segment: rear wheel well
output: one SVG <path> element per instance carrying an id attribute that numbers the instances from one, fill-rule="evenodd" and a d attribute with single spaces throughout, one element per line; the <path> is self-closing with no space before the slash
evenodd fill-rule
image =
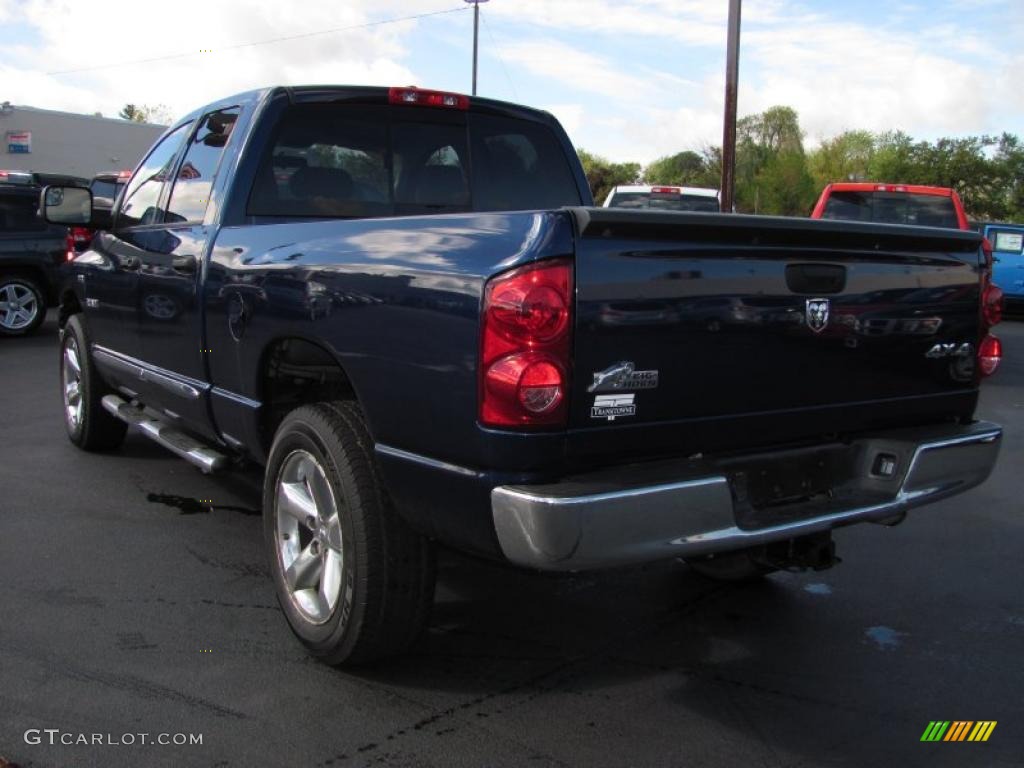
<path id="1" fill-rule="evenodd" d="M 43 271 L 37 267 L 29 266 L 12 266 L 14 267 L 0 269 L 0 277 L 18 277 L 31 280 L 42 291 L 48 305 L 52 299 L 51 287 L 47 278 Z"/>
<path id="2" fill-rule="evenodd" d="M 83 311 L 77 297 L 73 291 L 67 290 L 60 296 L 58 322 L 60 328 L 64 327 L 70 317 Z"/>
<path id="3" fill-rule="evenodd" d="M 260 376 L 260 388 L 262 399 L 261 439 L 264 455 L 268 455 L 277 428 L 288 413 L 303 405 L 334 400 L 357 400 L 355 392 L 345 371 L 332 354 L 323 346 L 301 338 L 286 338 L 275 341 L 264 353 Z"/>

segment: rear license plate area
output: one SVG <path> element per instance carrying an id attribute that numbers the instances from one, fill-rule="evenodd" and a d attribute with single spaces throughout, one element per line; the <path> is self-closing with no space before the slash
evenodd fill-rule
<path id="1" fill-rule="evenodd" d="M 779 523 L 798 517 L 800 508 L 827 502 L 836 490 L 849 479 L 850 447 L 842 445 L 829 445 L 806 449 L 794 450 L 768 456 L 756 456 L 729 461 L 726 470 L 732 492 L 737 523 L 742 528 L 757 528 Z"/>

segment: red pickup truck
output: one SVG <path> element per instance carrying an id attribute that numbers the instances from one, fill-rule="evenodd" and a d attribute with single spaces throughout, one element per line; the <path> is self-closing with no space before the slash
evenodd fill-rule
<path id="1" fill-rule="evenodd" d="M 823 219 L 926 226 L 965 230 L 971 229 L 963 204 L 955 190 L 946 187 L 866 182 L 829 183 L 822 192 L 811 215 L 811 219 Z M 1001 317 L 1004 298 L 1003 290 L 992 281 L 994 260 L 992 246 L 988 238 L 983 238 L 982 249 L 987 266 L 983 291 L 985 304 L 992 315 Z"/>
<path id="2" fill-rule="evenodd" d="M 810 218 L 931 226 L 966 230 L 970 228 L 961 200 L 953 189 L 932 186 L 864 182 L 841 182 L 829 184 L 823 189 Z"/>

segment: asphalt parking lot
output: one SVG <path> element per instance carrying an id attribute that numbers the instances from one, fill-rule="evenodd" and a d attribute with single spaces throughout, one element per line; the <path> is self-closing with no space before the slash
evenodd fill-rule
<path id="1" fill-rule="evenodd" d="M 1024 764 L 1024 597 L 1024 511 L 1021 476 L 1024 436 L 1024 323 L 1003 323 L 1006 362 L 985 388 L 979 415 L 1003 424 L 1007 430 L 999 466 L 985 487 L 915 513 L 900 527 L 859 526 L 836 535 L 842 565 L 824 573 L 776 574 L 760 585 L 722 588 L 673 563 L 574 577 L 534 575 L 445 554 L 430 631 L 410 656 L 355 674 L 325 667 L 307 657 L 277 609 L 260 544 L 259 477 L 253 474 L 209 478 L 134 433 L 117 455 L 88 455 L 75 449 L 64 436 L 57 383 L 56 327 L 51 319 L 37 337 L 0 342 L 0 755 L 23 766 L 711 766 L 1019 766 Z M 56 729 L 69 734 L 202 734 L 201 746 L 26 744 L 28 729 Z M 929 720 L 998 720 L 988 743 L 921 743 Z"/>

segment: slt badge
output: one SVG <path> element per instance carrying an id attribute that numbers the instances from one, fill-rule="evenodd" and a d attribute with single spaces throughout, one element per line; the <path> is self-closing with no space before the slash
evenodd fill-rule
<path id="1" fill-rule="evenodd" d="M 637 371 L 633 362 L 623 361 L 614 364 L 605 370 L 593 373 L 593 382 L 586 390 L 591 393 L 643 389 L 650 389 L 658 387 L 658 370 L 651 370 Z"/>
<path id="2" fill-rule="evenodd" d="M 806 309 L 805 313 L 807 326 L 815 333 L 819 333 L 824 330 L 828 323 L 830 311 L 830 300 L 825 298 L 806 299 Z"/>

